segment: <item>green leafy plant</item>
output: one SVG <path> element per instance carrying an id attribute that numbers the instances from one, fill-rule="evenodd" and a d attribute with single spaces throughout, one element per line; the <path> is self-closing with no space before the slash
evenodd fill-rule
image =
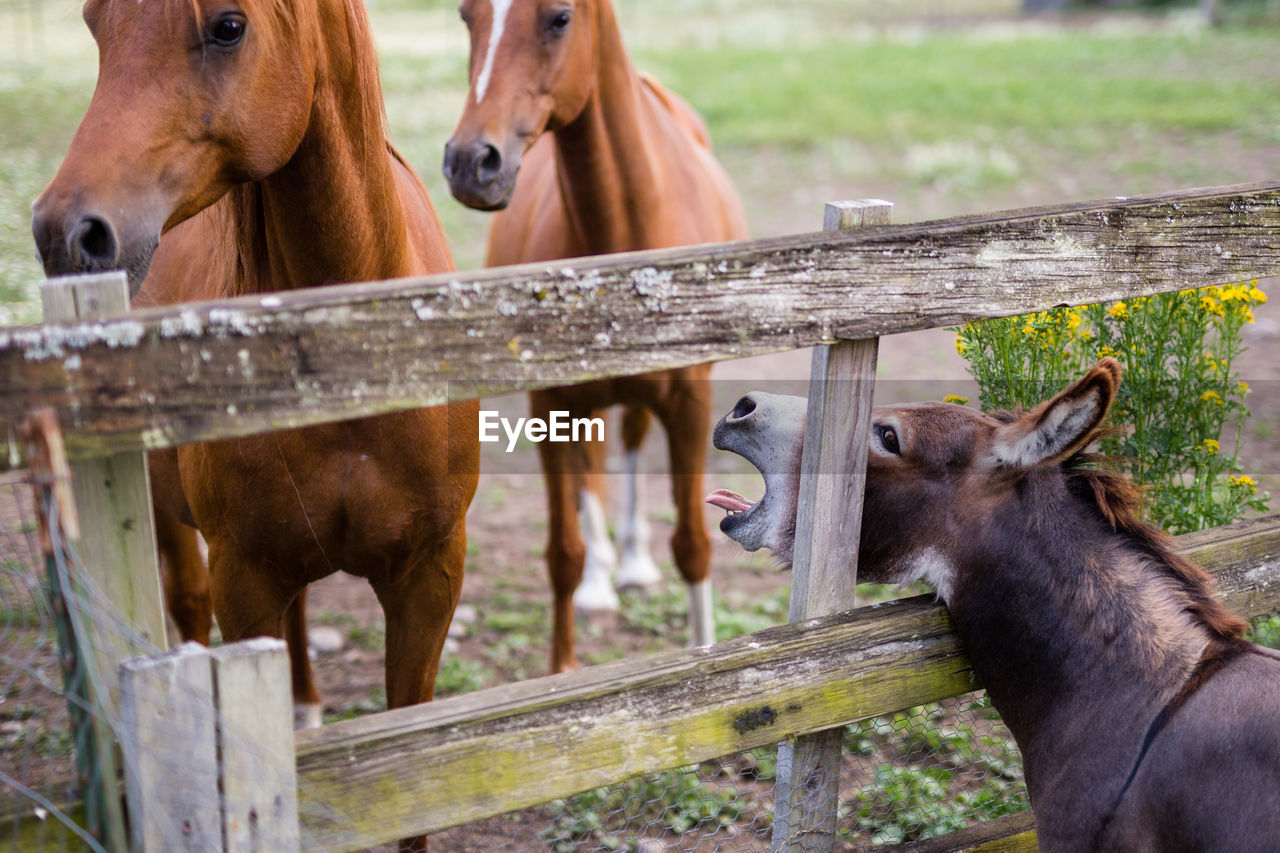
<path id="1" fill-rule="evenodd" d="M 759 803 L 736 786 L 721 784 L 705 777 L 709 765 L 679 769 L 585 792 L 551 802 L 548 806 L 555 818 L 543 837 L 557 850 L 573 850 L 574 844 L 589 837 L 607 849 L 629 848 L 628 827 L 634 829 L 633 820 L 646 818 L 671 834 L 680 835 L 697 828 L 705 834 L 739 821 L 756 819 Z"/>
<path id="2" fill-rule="evenodd" d="M 1229 523 L 1252 511 L 1265 511 L 1269 498 L 1238 463 L 1249 389 L 1232 368 L 1243 349 L 1241 329 L 1253 320 L 1252 307 L 1267 300 L 1255 281 L 1076 308 L 1061 308 L 1021 317 L 998 319 L 965 325 L 957 330 L 956 346 L 978 384 L 983 409 L 1015 409 L 1029 407 L 1063 389 L 1099 357 L 1114 356 L 1126 371 L 1109 423 L 1122 428 L 1101 442 L 1102 451 L 1118 458 L 1136 481 L 1151 488 L 1148 520 L 1177 534 Z"/>

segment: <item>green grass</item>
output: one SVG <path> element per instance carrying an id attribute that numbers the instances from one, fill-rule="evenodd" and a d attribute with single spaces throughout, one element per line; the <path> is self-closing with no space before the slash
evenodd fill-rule
<path id="1" fill-rule="evenodd" d="M 910 1 L 887 7 L 865 0 L 816 0 L 763 6 L 740 0 L 617 0 L 620 18 L 635 60 L 704 112 L 718 149 L 742 189 L 757 234 L 812 230 L 821 209 L 805 193 L 886 194 L 898 201 L 905 220 L 1002 206 L 1260 179 L 1280 168 L 1280 65 L 1274 62 L 1280 31 L 1269 25 L 1207 32 L 1183 26 L 1181 18 L 1109 18 L 1106 25 L 1060 29 L 1010 18 L 1018 3 L 989 0 Z M 0 64 L 0 324 L 38 320 L 34 286 L 41 278 L 29 234 L 29 204 L 52 176 L 92 92 L 97 55 L 73 3 L 48 2 L 41 18 L 0 11 Z M 387 0 L 373 9 L 392 139 L 421 174 L 437 204 L 461 269 L 480 265 L 488 217 L 453 203 L 439 175 L 440 154 L 465 98 L 467 39 L 452 0 L 424 4 Z"/>

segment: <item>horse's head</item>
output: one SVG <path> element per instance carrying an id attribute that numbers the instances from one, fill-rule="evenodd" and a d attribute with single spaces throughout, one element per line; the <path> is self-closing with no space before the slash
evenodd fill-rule
<path id="1" fill-rule="evenodd" d="M 455 197 L 467 206 L 484 210 L 502 210 L 510 201 L 523 154 L 544 131 L 559 128 L 580 115 L 595 84 L 597 63 L 596 4 L 590 0 L 463 0 L 459 10 L 470 31 L 470 90 L 462 116 L 445 149 L 443 172 Z"/>
<path id="2" fill-rule="evenodd" d="M 99 48 L 99 77 L 92 101 L 58 173 L 34 205 L 33 234 L 47 275 L 122 268 L 128 271 L 132 294 L 140 288 L 161 233 L 212 204 L 236 183 L 262 178 L 280 169 L 292 156 L 306 132 L 316 80 L 316 41 L 297 32 L 301 12 L 282 0 L 163 0 L 141 3 L 130 0 L 87 0 L 83 14 Z"/>
<path id="3" fill-rule="evenodd" d="M 1016 418 L 990 416 L 966 407 L 940 402 L 877 407 L 872 416 L 859 561 L 859 579 L 875 582 L 928 581 L 945 601 L 952 585 L 952 554 L 964 550 L 978 534 L 982 519 L 995 511 L 1028 473 L 1058 465 L 1091 441 L 1114 398 L 1120 382 L 1120 364 L 1107 357 L 1060 394 Z M 792 561 L 806 405 L 805 398 L 749 393 L 714 428 L 714 446 L 742 455 L 764 474 L 766 494 L 755 503 L 727 490 L 716 490 L 706 500 L 730 513 L 721 521 L 721 530 L 748 550 L 768 547 L 785 563 Z"/>

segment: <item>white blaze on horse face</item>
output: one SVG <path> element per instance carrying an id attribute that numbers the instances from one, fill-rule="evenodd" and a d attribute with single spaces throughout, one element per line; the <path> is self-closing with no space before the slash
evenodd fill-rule
<path id="1" fill-rule="evenodd" d="M 927 547 L 904 558 L 902 562 L 902 573 L 899 583 L 901 587 L 922 580 L 933 588 L 938 598 L 945 603 L 950 600 L 953 585 L 955 569 L 951 561 L 940 551 L 933 547 Z"/>
<path id="2" fill-rule="evenodd" d="M 477 80 L 475 90 L 475 100 L 478 105 L 485 96 L 492 72 L 498 46 L 501 40 L 505 26 L 505 21 L 514 0 L 490 0 L 493 12 L 485 60 Z"/>

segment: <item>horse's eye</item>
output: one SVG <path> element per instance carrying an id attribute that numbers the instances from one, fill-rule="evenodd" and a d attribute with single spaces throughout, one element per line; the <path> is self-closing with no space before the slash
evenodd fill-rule
<path id="1" fill-rule="evenodd" d="M 571 12 L 566 9 L 555 13 L 548 22 L 547 27 L 550 34 L 554 36 L 562 35 L 567 29 L 571 20 Z"/>
<path id="2" fill-rule="evenodd" d="M 220 17 L 213 22 L 209 30 L 210 40 L 219 47 L 233 47 L 242 41 L 247 28 L 247 21 L 242 15 L 230 13 Z"/>
<path id="3" fill-rule="evenodd" d="M 875 430 L 882 446 L 889 452 L 896 455 L 900 455 L 901 453 L 898 436 L 895 429 L 889 426 L 883 425 L 876 425 Z"/>

